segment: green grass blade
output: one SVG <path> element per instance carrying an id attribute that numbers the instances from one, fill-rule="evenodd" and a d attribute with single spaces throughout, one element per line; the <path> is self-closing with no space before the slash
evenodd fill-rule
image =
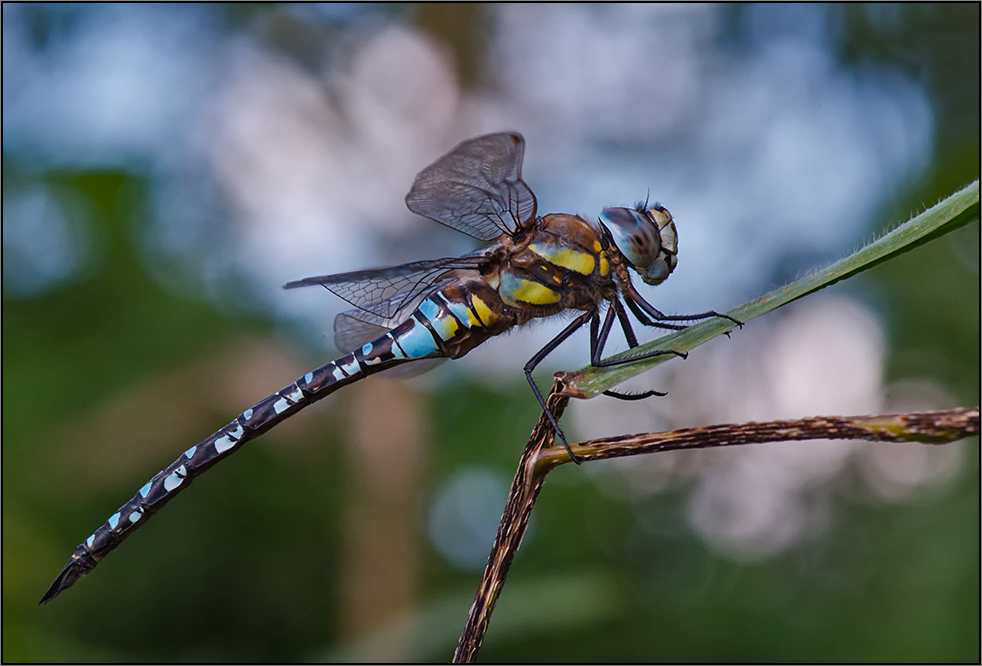
<path id="1" fill-rule="evenodd" d="M 825 268 L 725 313 L 745 323 L 752 319 L 861 272 L 979 219 L 979 181 L 975 182 L 852 254 Z M 581 398 L 593 397 L 623 381 L 674 357 L 670 354 L 619 366 L 604 368 L 586 367 L 574 372 L 559 373 L 566 385 L 565 395 Z M 656 350 L 670 350 L 686 352 L 736 327 L 732 322 L 713 318 L 611 358 L 626 358 Z"/>

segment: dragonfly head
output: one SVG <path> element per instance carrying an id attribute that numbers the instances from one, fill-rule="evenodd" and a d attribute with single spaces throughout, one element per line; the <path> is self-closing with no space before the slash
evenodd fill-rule
<path id="1" fill-rule="evenodd" d="M 650 208 L 640 204 L 636 209 L 617 207 L 603 209 L 599 218 L 617 249 L 647 284 L 657 285 L 666 280 L 677 264 L 677 232 L 670 212 L 659 204 L 655 204 Z"/>

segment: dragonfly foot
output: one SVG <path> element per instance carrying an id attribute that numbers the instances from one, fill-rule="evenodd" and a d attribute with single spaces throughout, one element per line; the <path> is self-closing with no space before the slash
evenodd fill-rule
<path id="1" fill-rule="evenodd" d="M 557 430 L 557 434 L 558 434 L 561 440 L 566 451 L 570 457 L 573 462 L 578 465 L 582 464 L 583 460 L 575 455 L 572 451 L 565 438 L 561 431 Z"/>
<path id="2" fill-rule="evenodd" d="M 669 394 L 666 392 L 661 392 L 653 390 L 649 390 L 638 393 L 622 393 L 610 390 L 605 390 L 603 394 L 610 397 L 628 401 L 633 401 L 640 400 L 655 396 L 663 397 Z"/>
<path id="3" fill-rule="evenodd" d="M 582 464 L 583 460 L 575 455 L 572 451 L 566 439 L 564 434 L 554 416 L 549 409 L 545 409 L 545 414 L 553 427 L 556 434 L 560 439 L 566 451 L 574 463 L 578 465 Z"/>

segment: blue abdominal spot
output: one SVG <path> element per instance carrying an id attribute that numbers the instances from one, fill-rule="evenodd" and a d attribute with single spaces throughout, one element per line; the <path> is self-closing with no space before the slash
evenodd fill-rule
<path id="1" fill-rule="evenodd" d="M 396 341 L 406 354 L 408 358 L 415 359 L 428 357 L 439 351 L 431 333 L 422 325 L 414 321 L 413 327 L 407 332 L 398 337 Z"/>

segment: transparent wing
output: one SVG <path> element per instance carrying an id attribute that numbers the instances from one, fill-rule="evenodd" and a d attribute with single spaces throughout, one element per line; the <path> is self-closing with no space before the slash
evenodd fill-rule
<path id="1" fill-rule="evenodd" d="M 361 308 L 352 309 L 341 313 L 334 319 L 335 345 L 342 351 L 349 352 L 383 335 L 406 320 L 425 298 L 440 288 L 440 284 L 432 284 L 428 290 L 419 291 L 411 298 L 406 298 L 406 295 L 400 294 L 384 302 L 374 304 L 375 309 L 381 311 L 391 311 L 395 314 L 389 318 Z"/>
<path id="2" fill-rule="evenodd" d="M 340 351 L 347 353 L 353 351 L 361 346 L 382 336 L 394 327 L 374 324 L 362 321 L 353 315 L 363 312 L 357 309 L 339 314 L 334 320 L 335 344 Z"/>
<path id="3" fill-rule="evenodd" d="M 518 133 L 497 133 L 482 136 L 465 141 L 419 173 L 410 192 L 405 198 L 409 210 L 487 242 L 505 234 L 511 235 L 528 224 L 535 216 L 537 199 L 520 176 L 524 151 L 524 138 Z"/>
<path id="4" fill-rule="evenodd" d="M 408 316 L 437 283 L 455 276 L 459 271 L 474 270 L 485 260 L 483 251 L 461 257 L 414 262 L 388 268 L 310 277 L 288 283 L 283 287 L 287 289 L 317 285 L 321 285 L 359 309 L 348 313 L 358 312 L 374 317 L 358 317 L 363 322 L 386 326 L 392 321 L 400 322 Z"/>

